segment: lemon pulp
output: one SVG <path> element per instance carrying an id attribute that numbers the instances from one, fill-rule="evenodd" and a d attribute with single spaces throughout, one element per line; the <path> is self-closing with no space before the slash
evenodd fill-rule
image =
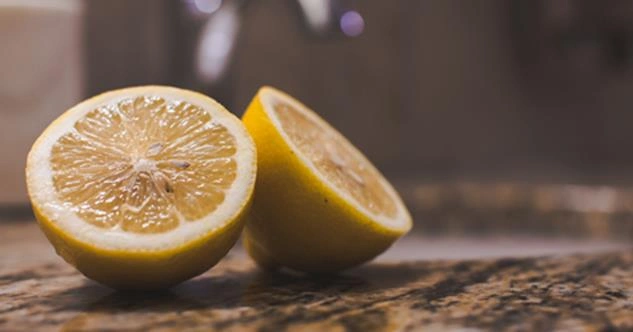
<path id="1" fill-rule="evenodd" d="M 343 137 L 332 129 L 326 128 L 324 124 L 312 120 L 291 105 L 281 100 L 277 100 L 273 108 L 276 113 L 284 131 L 290 139 L 314 166 L 318 172 L 328 179 L 331 183 L 351 196 L 356 202 L 375 214 L 392 218 L 397 215 L 397 207 L 393 198 L 389 195 L 384 186 L 379 180 L 381 176 L 372 165 L 355 150 L 351 148 L 351 144 Z"/>
<path id="2" fill-rule="evenodd" d="M 115 104 L 98 108 L 88 113 L 74 124 L 73 130 L 62 136 L 53 146 L 50 158 L 54 185 L 59 197 L 84 221 L 100 228 L 117 229 L 134 233 L 158 233 L 170 231 L 183 222 L 193 222 L 214 211 L 224 200 L 226 191 L 232 184 L 236 176 L 235 145 L 234 138 L 225 127 L 215 124 L 211 116 L 198 106 L 185 102 L 168 101 L 160 97 L 142 96 L 122 100 Z"/>
<path id="3" fill-rule="evenodd" d="M 256 190 L 250 217 L 245 229 L 244 246 L 249 254 L 262 268 L 269 269 L 287 267 L 298 271 L 321 273 L 335 272 L 367 262 L 381 253 L 412 227 L 411 218 L 404 204 L 394 189 L 366 157 L 341 134 L 313 111 L 294 98 L 274 88 L 263 87 L 253 99 L 243 117 L 243 121 L 254 140 L 258 151 L 258 170 Z"/>
<path id="4" fill-rule="evenodd" d="M 244 225 L 246 214 L 251 204 L 256 174 L 256 155 L 253 141 L 241 122 L 211 98 L 191 91 L 161 86 L 144 86 L 111 91 L 85 101 L 71 108 L 49 125 L 34 144 L 28 156 L 26 172 L 28 190 L 34 212 L 43 231 L 59 255 L 91 279 L 118 289 L 152 289 L 169 287 L 204 272 L 218 262 L 236 242 Z"/>

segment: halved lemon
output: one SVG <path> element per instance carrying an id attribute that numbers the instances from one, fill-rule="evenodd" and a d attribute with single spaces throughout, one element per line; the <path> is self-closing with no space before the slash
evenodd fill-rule
<path id="1" fill-rule="evenodd" d="M 211 98 L 189 91 L 168 87 L 148 86 L 111 91 L 83 102 L 67 111 L 50 125 L 35 142 L 28 156 L 26 172 L 28 190 L 34 211 L 41 227 L 59 255 L 91 279 L 115 288 L 132 289 L 148 289 L 168 287 L 204 272 L 219 261 L 235 243 L 242 229 L 244 216 L 250 204 L 256 173 L 256 152 L 251 138 L 240 121 Z"/>
<path id="2" fill-rule="evenodd" d="M 269 87 L 264 87 L 257 93 L 243 117 L 243 121 L 254 139 L 258 152 L 258 173 L 252 212 L 245 230 L 244 244 L 253 259 L 262 267 L 271 268 L 282 266 L 301 271 L 321 273 L 334 272 L 366 262 L 384 251 L 397 239 L 408 231 L 412 225 L 409 213 L 395 190 L 374 166 L 341 134 L 311 110 L 287 94 Z"/>

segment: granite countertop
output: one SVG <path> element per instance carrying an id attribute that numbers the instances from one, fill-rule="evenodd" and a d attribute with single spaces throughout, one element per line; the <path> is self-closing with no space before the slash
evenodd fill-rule
<path id="1" fill-rule="evenodd" d="M 51 330 L 181 330 L 185 329 L 287 331 L 307 330 L 358 331 L 440 330 L 462 328 L 505 330 L 586 330 L 633 330 L 633 251 L 628 247 L 608 247 L 584 253 L 534 257 L 458 259 L 401 259 L 397 248 L 384 258 L 360 268 L 333 277 L 310 277 L 289 273 L 266 274 L 258 271 L 239 249 L 234 250 L 217 266 L 205 274 L 168 291 L 148 294 L 119 293 L 87 280 L 56 256 L 33 222 L 0 224 L 0 330 L 14 331 Z M 407 252 L 425 243 L 416 237 L 403 240 Z M 433 251 L 433 244 L 428 245 L 419 251 Z"/>

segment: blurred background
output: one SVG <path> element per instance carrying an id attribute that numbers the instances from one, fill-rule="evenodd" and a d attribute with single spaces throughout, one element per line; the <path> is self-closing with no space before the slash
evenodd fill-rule
<path id="1" fill-rule="evenodd" d="M 168 84 L 200 91 L 214 97 L 239 116 L 259 87 L 268 84 L 286 91 L 313 108 L 353 141 L 395 183 L 415 215 L 416 227 L 429 233 L 476 233 L 490 230 L 551 235 L 630 238 L 633 234 L 633 193 L 627 188 L 633 181 L 633 1 L 617 0 L 422 0 L 418 1 L 336 0 L 0 0 L 0 165 L 0 206 L 5 220 L 28 214 L 28 205 L 24 190 L 23 167 L 29 146 L 50 121 L 79 100 L 110 89 L 143 84 Z"/>

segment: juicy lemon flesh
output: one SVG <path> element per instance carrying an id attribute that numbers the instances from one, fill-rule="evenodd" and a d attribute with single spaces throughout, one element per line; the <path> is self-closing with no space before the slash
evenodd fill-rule
<path id="1" fill-rule="evenodd" d="M 337 134 L 306 116 L 291 105 L 282 101 L 277 101 L 273 107 L 284 131 L 298 148 L 313 164 L 319 172 L 323 175 L 336 187 L 346 192 L 361 205 L 376 215 L 383 215 L 390 218 L 396 217 L 397 207 L 393 199 L 379 181 L 380 176 L 373 166 L 369 165 L 354 149 Z"/>
<path id="2" fill-rule="evenodd" d="M 213 99 L 191 91 L 165 86 L 143 86 L 110 91 L 82 102 L 65 112 L 40 135 L 29 153 L 26 172 L 27 184 L 34 213 L 40 226 L 59 256 L 89 278 L 110 287 L 123 290 L 151 290 L 168 288 L 203 273 L 219 262 L 236 242 L 244 226 L 252 201 L 256 175 L 256 156 L 253 141 L 241 122 Z"/>
<path id="3" fill-rule="evenodd" d="M 250 256 L 263 269 L 289 268 L 293 270 L 310 273 L 335 273 L 369 261 L 384 251 L 411 228 L 411 218 L 399 196 L 373 165 L 344 137 L 311 110 L 287 94 L 270 87 L 263 87 L 255 96 L 243 116 L 243 121 L 254 140 L 258 151 L 258 170 L 256 188 L 253 204 L 244 233 L 243 245 Z"/>
<path id="4" fill-rule="evenodd" d="M 71 209 L 84 221 L 99 228 L 144 234 L 169 232 L 183 223 L 193 222 L 213 212 L 225 199 L 225 193 L 235 180 L 237 169 L 235 157 L 237 152 L 235 139 L 225 127 L 215 122 L 211 115 L 199 106 L 187 102 L 167 100 L 157 96 L 140 96 L 127 98 L 108 105 L 96 108 L 77 121 L 72 130 L 62 136 L 53 146 L 50 158 L 54 186 L 60 200 Z"/>

